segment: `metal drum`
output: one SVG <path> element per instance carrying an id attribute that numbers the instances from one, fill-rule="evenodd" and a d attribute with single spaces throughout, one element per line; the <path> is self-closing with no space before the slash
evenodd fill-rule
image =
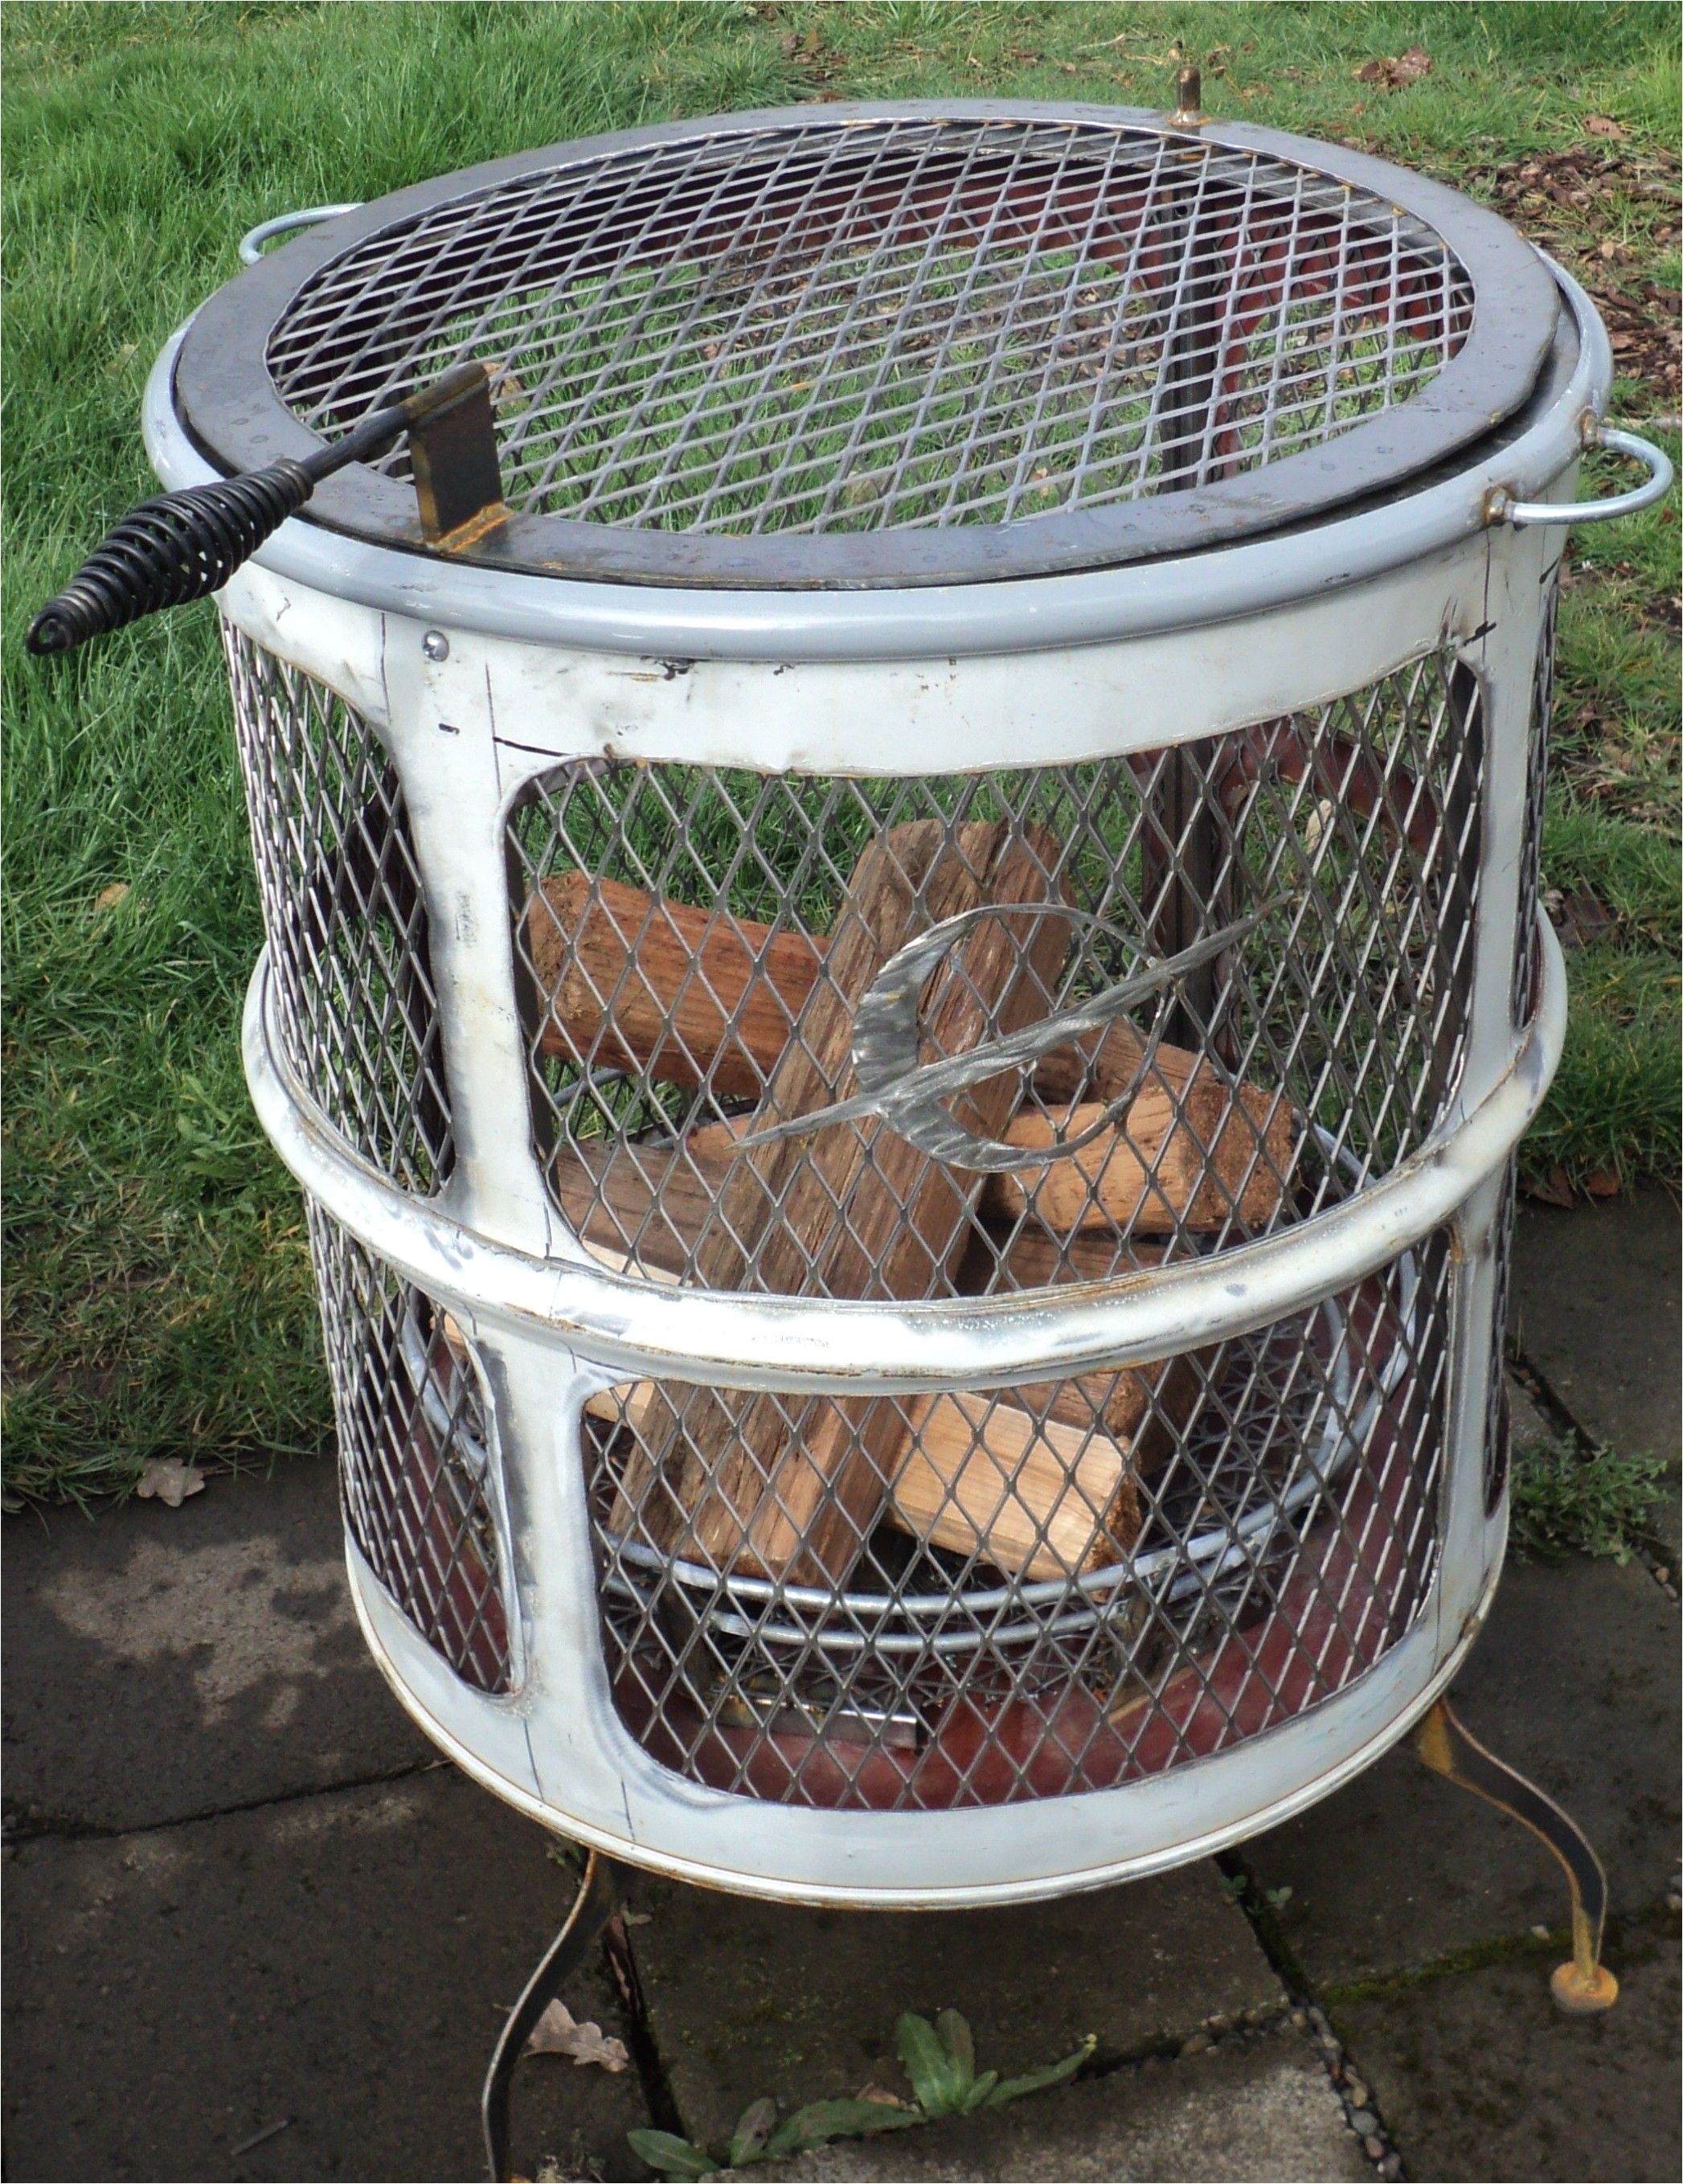
<path id="1" fill-rule="evenodd" d="M 350 1580 L 371 1647 L 428 1735 L 498 1795 L 616 1858 L 761 1895 L 834 1904 L 952 1905 L 1040 1897 L 1173 1865 L 1281 1820 L 1374 1760 L 1441 1693 L 1480 1626 L 1503 1553 L 1500 1318 L 1513 1147 L 1546 1089 L 1563 1028 L 1560 956 L 1538 909 L 1537 863 L 1559 527 L 1571 508 L 1580 451 L 1601 434 L 1611 358 L 1584 293 L 1487 211 L 1371 158 L 1200 116 L 964 102 L 735 114 L 554 147 L 323 215 L 209 299 L 159 361 L 146 407 L 154 466 L 176 488 L 312 453 L 454 365 L 489 374 L 478 437 L 343 466 L 219 593 L 269 943 L 249 992 L 245 1059 L 263 1126 L 305 1190 L 339 1426 Z"/>

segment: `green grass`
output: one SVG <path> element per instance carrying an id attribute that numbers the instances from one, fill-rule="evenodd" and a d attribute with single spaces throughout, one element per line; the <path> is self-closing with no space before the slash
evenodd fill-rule
<path id="1" fill-rule="evenodd" d="M 322 1446 L 330 1427 L 298 1199 L 252 1123 L 237 1067 L 237 1011 L 259 929 L 210 609 L 148 621 L 50 669 L 21 653 L 27 615 L 151 482 L 137 427 L 145 372 L 171 327 L 234 270 L 238 234 L 279 209 L 368 197 L 452 168 L 564 137 L 688 114 L 815 98 L 1003 94 L 1159 106 L 1180 52 L 1203 58 L 1210 110 L 1363 144 L 1489 195 L 1501 163 L 1578 142 L 1591 112 L 1630 131 L 1623 148 L 1652 163 L 1674 136 L 1679 73 L 1671 14 L 1658 6 L 1019 4 L 683 5 L 74 6 L 15 0 L 3 13 L 6 259 L 3 678 L 7 1127 L 6 1479 L 13 1492 L 88 1494 L 131 1484 L 148 1456 L 244 1460 Z M 1676 509 L 1580 539 L 1562 622 L 1559 758 L 1545 856 L 1548 884 L 1595 892 L 1617 931 L 1574 959 L 1574 1023 L 1564 1068 L 1526 1160 L 1579 1177 L 1609 1165 L 1627 1178 L 1677 1169 L 1676 633 Z M 1637 273 L 1676 285 L 1676 206 L 1619 181 L 1556 243 L 1574 261 L 1613 236 Z M 1434 56 L 1432 74 L 1396 95 L 1352 81 L 1359 63 L 1419 43 Z M 1619 390 L 1626 415 L 1668 407 L 1634 380 Z"/>
<path id="2" fill-rule="evenodd" d="M 1652 1510 L 1664 1491 L 1668 1468 L 1663 1457 L 1625 1455 L 1602 1446 L 1588 1457 L 1542 1444 L 1515 1451 L 1511 1494 L 1512 1541 L 1521 1556 L 1552 1560 L 1577 1552 L 1627 1562 L 1643 1538 Z"/>

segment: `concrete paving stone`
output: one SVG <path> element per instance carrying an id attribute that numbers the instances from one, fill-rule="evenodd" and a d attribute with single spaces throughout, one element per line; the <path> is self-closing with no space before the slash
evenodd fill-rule
<path id="1" fill-rule="evenodd" d="M 1675 1195 L 1656 1184 L 1628 1197 L 1569 1212 L 1534 1204 L 1523 1205 L 1516 1226 L 1512 1323 L 1520 1354 L 1534 1363 L 1588 1436 L 1629 1453 L 1647 1451 L 1677 1463 L 1683 1407 L 1680 1391 L 1680 1215 Z"/>
<path id="2" fill-rule="evenodd" d="M 1340 2005 L 1331 2014 L 1352 2060 L 1371 2087 L 1413 2177 L 1502 2184 L 1507 2180 L 1619 2180 L 1619 2184 L 1669 2184 L 1683 2172 L 1678 2112 L 1679 1950 L 1675 1931 L 1625 1929 L 1606 1952 L 1622 1983 L 1616 2007 L 1602 2016 L 1567 2018 L 1554 2009 L 1546 1988 L 1553 1958 L 1544 1954 L 1427 1981 Z"/>
<path id="3" fill-rule="evenodd" d="M 106 1507 L 91 1518 L 72 1507 L 8 1516 L 3 1524 L 4 1744 L 7 1811 L 15 1821 L 120 1831 L 393 1772 L 432 1756 L 372 1665 L 348 1596 L 333 1463 L 298 1459 L 263 1474 L 219 1475 L 176 1510 L 152 1500 Z"/>
<path id="4" fill-rule="evenodd" d="M 1556 1798 L 1583 1827 L 1604 1861 L 1615 1909 L 1641 1912 L 1658 1903 L 1676 1867 L 1680 1779 L 1677 1610 L 1642 1566 L 1575 1558 L 1560 1564 L 1513 1563 L 1503 1575 L 1488 1623 L 1451 1694 L 1458 1715 L 1473 1735 Z M 1293 1892 L 1277 1913 L 1283 1936 L 1316 1991 L 1426 1965 L 1540 1924 L 1563 1929 L 1569 1917 L 1566 1889 L 1555 1862 L 1531 1836 L 1491 1806 L 1427 1772 L 1407 1741 L 1330 1799 L 1245 1846 L 1241 1855 L 1260 1886 Z"/>
<path id="5" fill-rule="evenodd" d="M 874 2184 L 877 2180 L 1023 2181 L 1023 2184 L 1085 2184 L 1085 2180 L 1151 2180 L 1151 2184 L 1223 2184 L 1228 2180 L 1372 2181 L 1374 2170 L 1346 2124 L 1323 2067 L 1301 2036 L 1286 2031 L 1219 2044 L 1198 2057 L 1145 2067 L 1127 2066 L 1101 2078 L 1029 2098 L 1003 2109 L 867 2140 L 835 2142 L 793 2162 L 742 2172 L 759 2179 L 810 2179 L 819 2184 Z"/>
<path id="6" fill-rule="evenodd" d="M 1543 1415 L 1528 1390 L 1511 1372 L 1507 1376 L 1513 1448 L 1517 1451 L 1541 1445 L 1555 1449 L 1561 1446 L 1563 1437 Z"/>
<path id="7" fill-rule="evenodd" d="M 480 2081 L 499 2025 L 571 1900 L 574 1880 L 548 1856 L 544 1833 L 443 1769 L 396 1783 L 309 1797 L 186 1825 L 112 1838 L 42 1839 L 15 1847 L 6 1875 L 5 2173 L 14 2179 L 463 2179 L 482 2174 L 477 2112 Z M 515 2147 L 528 2176 L 548 2153 L 567 2176 L 643 2176 L 624 2133 L 647 2120 L 635 2067 L 618 2075 L 545 2056 L 525 2062 L 514 2086 Z M 575 2017 L 624 2035 L 608 1978 L 598 1962 L 563 1995 Z M 239 2158 L 230 2149 L 282 2117 L 288 2127 Z"/>
<path id="8" fill-rule="evenodd" d="M 979 2067 L 1013 2074 L 1055 2061 L 1095 2033 L 1101 2061 L 1190 2032 L 1214 2016 L 1272 2007 L 1281 1999 L 1279 1982 L 1212 1864 L 1201 1864 L 1142 1882 L 1039 1905 L 924 1914 L 821 1910 L 772 1904 L 644 1879 L 631 1888 L 631 1905 L 650 1918 L 631 1933 L 655 2042 L 687 2131 L 702 2141 L 722 2140 L 750 2101 L 769 2095 L 784 2109 L 855 2092 L 872 2081 L 906 2093 L 894 2040 L 898 2015 L 959 2008 L 972 2023 Z"/>

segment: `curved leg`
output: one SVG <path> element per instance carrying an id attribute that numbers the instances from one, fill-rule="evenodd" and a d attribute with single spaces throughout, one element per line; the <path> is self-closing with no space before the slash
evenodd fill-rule
<path id="1" fill-rule="evenodd" d="M 1611 2008 L 1619 1993 L 1617 1978 L 1599 1961 L 1606 1910 L 1606 1878 L 1595 1851 L 1571 1819 L 1544 1793 L 1480 1746 L 1454 1716 L 1446 1701 L 1440 1698 L 1422 1719 L 1416 1735 L 1416 1749 L 1423 1763 L 1450 1780 L 1480 1796 L 1512 1815 L 1542 1841 L 1564 1868 L 1571 1893 L 1574 1958 L 1552 1973 L 1550 1990 L 1558 2008 L 1570 2014 L 1594 2013 Z"/>
<path id="2" fill-rule="evenodd" d="M 482 2095 L 482 2119 L 488 2174 L 493 2184 L 506 2184 L 510 2176 L 509 2146 L 510 2092 L 513 2072 L 540 2017 L 599 1935 L 617 1907 L 619 1872 L 613 1862 L 593 1850 L 571 1908 L 507 2019 L 491 2059 Z"/>

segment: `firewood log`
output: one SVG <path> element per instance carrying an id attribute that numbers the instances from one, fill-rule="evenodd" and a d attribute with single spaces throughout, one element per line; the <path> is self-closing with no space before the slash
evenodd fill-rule
<path id="1" fill-rule="evenodd" d="M 1123 1128 L 1106 1131 L 1082 1149 L 990 1177 L 982 1210 L 992 1220 L 1010 1220 L 1028 1214 L 1057 1234 L 1096 1225 L 1132 1226 L 1144 1235 L 1218 1229 L 1231 1219 L 1253 1230 L 1264 1226 L 1279 1206 L 1293 1149 L 1292 1117 L 1284 1097 L 1249 1085 L 1229 1086 L 1211 1072 L 1199 1070 L 1177 1094 L 1149 1082 L 1129 1107 Z M 1005 1133 L 1008 1141 L 1027 1149 L 1053 1145 L 1056 1134 L 1075 1137 L 1101 1118 L 1106 1110 L 1098 1103 L 1084 1103 L 1055 1116 L 1033 1108 L 1018 1112 Z"/>
<path id="2" fill-rule="evenodd" d="M 813 1114 L 813 1132 L 736 1153 L 696 1247 L 694 1276 L 709 1288 L 847 1298 L 920 1299 L 946 1293 L 969 1238 L 980 1176 L 941 1165 L 876 1118 L 826 1127 L 817 1112 L 855 1090 L 850 1051 L 855 1008 L 883 965 L 914 934 L 966 909 L 997 902 L 1003 912 L 971 932 L 929 982 L 920 1018 L 929 1049 L 954 1055 L 1045 1012 L 1069 942 L 1065 921 L 1048 916 L 1011 918 L 1008 905 L 1048 900 L 1062 850 L 1044 832 L 1025 837 L 1001 823 L 919 821 L 890 829 L 862 853 L 815 984 L 758 1109 L 759 1127 Z M 628 1468 L 624 1498 L 716 1567 L 839 1582 L 875 1520 L 906 1439 L 904 1416 L 893 1402 L 826 1398 L 793 1431 L 786 1407 L 773 1397 L 695 1388 L 686 1394 L 651 1462 L 665 1490 L 650 1495 L 650 1464 Z M 1018 1092 L 1017 1074 L 1006 1072 L 973 1088 L 953 1105 L 966 1127 L 991 1135 L 1002 1128 Z"/>
<path id="3" fill-rule="evenodd" d="M 1105 1433 L 1090 1411 L 1083 1426 L 1030 1413 L 1018 1404 L 985 1396 L 965 1394 L 904 1399 L 911 1431 L 888 1492 L 887 1513 L 897 1527 L 929 1543 L 965 1554 L 976 1552 L 1002 1572 L 1033 1579 L 1069 1577 L 1114 1562 L 1133 1545 L 1140 1528 L 1139 1501 L 1126 1448 Z M 679 1386 L 669 1384 L 662 1407 L 655 1383 L 644 1382 L 592 1395 L 583 1406 L 589 1416 L 628 1428 L 642 1441 L 656 1433 L 662 1409 L 683 1400 Z M 631 1516 L 622 1502 L 612 1519 L 617 1528 Z"/>
<path id="4" fill-rule="evenodd" d="M 707 1083 L 721 1096 L 758 1098 L 778 1061 L 822 968 L 823 943 L 803 933 L 781 931 L 719 909 L 705 910 L 660 898 L 634 887 L 575 871 L 546 879 L 527 905 L 522 930 L 544 1010 L 539 1050 L 598 1067 L 620 1067 L 694 1088 Z"/>

